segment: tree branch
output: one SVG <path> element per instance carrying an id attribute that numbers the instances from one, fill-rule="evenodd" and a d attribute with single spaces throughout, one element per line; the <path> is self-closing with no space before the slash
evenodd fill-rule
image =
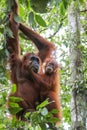
<path id="1" fill-rule="evenodd" d="M 61 23 L 59 25 L 57 30 L 50 36 L 47 38 L 51 38 L 55 36 L 59 31 L 63 24 L 63 22 L 66 18 L 66 15 L 65 17 L 61 19 Z"/>
<path id="2" fill-rule="evenodd" d="M 83 10 L 79 11 L 81 12 L 87 12 L 87 9 Z"/>

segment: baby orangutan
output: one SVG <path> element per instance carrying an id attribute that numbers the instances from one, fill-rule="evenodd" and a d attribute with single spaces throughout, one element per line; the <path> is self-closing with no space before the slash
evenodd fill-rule
<path id="1" fill-rule="evenodd" d="M 41 102 L 48 98 L 50 103 L 51 104 L 47 105 L 48 112 L 49 111 L 50 111 L 54 109 L 57 109 L 58 111 L 58 113 L 53 115 L 55 116 L 53 117 L 59 118 L 57 119 L 61 120 L 61 116 L 62 116 L 61 112 L 60 99 L 59 95 L 60 91 L 59 75 L 59 67 L 57 62 L 55 62 L 57 61 L 51 58 L 48 58 L 45 63 L 44 70 L 45 71 L 43 75 L 41 76 L 43 76 L 43 80 L 49 84 L 49 86 L 47 86 L 43 87 L 45 88 L 41 87 L 40 97 L 41 95 Z"/>

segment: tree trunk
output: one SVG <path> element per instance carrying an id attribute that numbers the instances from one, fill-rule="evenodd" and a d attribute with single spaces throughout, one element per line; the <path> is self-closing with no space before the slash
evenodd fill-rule
<path id="1" fill-rule="evenodd" d="M 74 130 L 87 130 L 86 127 L 86 105 L 87 105 L 86 101 L 86 97 L 85 92 L 83 71 L 82 63 L 81 58 L 82 60 L 81 50 L 80 46 L 81 48 L 80 31 L 80 22 L 78 1 L 73 1 L 70 6 L 68 12 L 69 31 L 70 42 L 69 46 L 70 44 L 70 63 L 71 77 L 71 81 L 70 81 L 72 89 L 71 94 L 71 129 Z"/>

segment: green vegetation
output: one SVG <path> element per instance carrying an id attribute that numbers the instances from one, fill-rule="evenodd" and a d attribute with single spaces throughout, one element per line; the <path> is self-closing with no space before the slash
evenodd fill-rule
<path id="1" fill-rule="evenodd" d="M 71 107 L 71 97 L 72 85 L 70 82 L 70 74 L 71 76 L 70 67 L 70 61 L 69 48 L 70 46 L 69 41 L 70 41 L 68 25 L 68 8 L 73 0 L 23 0 L 19 0 L 19 7 L 20 11 L 19 13 L 19 17 L 15 17 L 16 21 L 20 21 L 24 23 L 32 28 L 38 32 L 46 38 L 51 41 L 57 46 L 58 50 L 57 52 L 58 52 L 56 57 L 59 62 L 61 70 L 60 71 L 61 74 L 60 78 L 61 88 L 61 102 L 63 114 L 63 123 L 62 128 L 59 129 L 61 130 L 66 130 L 65 126 L 65 122 L 67 124 L 67 128 L 70 130 L 71 122 L 71 115 L 70 111 Z M 47 99 L 46 101 L 45 101 L 37 107 L 37 111 L 33 113 L 26 113 L 26 116 L 27 120 L 30 120 L 31 124 L 27 121 L 28 122 L 17 121 L 14 115 L 13 119 L 12 120 L 6 107 L 6 104 L 7 96 L 9 92 L 11 89 L 10 76 L 8 62 L 8 56 L 9 56 L 6 45 L 5 36 L 5 35 L 7 31 L 9 35 L 12 35 L 9 29 L 7 28 L 6 27 L 8 19 L 8 15 L 11 8 L 10 8 L 12 4 L 12 0 L 6 1 L 8 0 L 1 0 L 0 3 L 0 130 L 14 130 L 17 128 L 21 130 L 43 130 L 47 129 L 47 124 L 52 123 L 53 125 L 56 120 L 55 118 L 52 118 L 52 113 L 56 112 L 55 111 L 55 110 L 49 113 L 46 108 L 46 106 L 48 103 Z M 81 29 L 80 33 L 81 45 L 78 47 L 81 49 L 82 57 L 82 64 L 83 68 L 79 71 L 83 74 L 84 78 L 82 80 L 74 82 L 78 88 L 74 88 L 78 93 L 83 92 L 83 95 L 87 95 L 87 9 L 86 4 L 87 4 L 86 0 L 77 0 L 75 5 L 79 5 L 80 19 Z M 20 42 L 22 53 L 23 55 L 25 52 L 32 51 L 30 52 L 37 50 L 33 47 L 31 43 L 24 35 L 19 32 L 20 38 Z M 14 103 L 11 104 L 12 108 L 12 112 L 16 114 L 16 112 L 20 109 L 16 102 L 20 101 L 22 99 L 17 99 L 14 97 L 10 100 Z M 85 86 L 83 88 L 79 88 L 78 85 L 83 86 Z M 82 130 L 86 130 L 85 128 Z M 16 90 L 11 90 L 14 91 Z M 87 105 L 86 108 L 87 110 Z"/>

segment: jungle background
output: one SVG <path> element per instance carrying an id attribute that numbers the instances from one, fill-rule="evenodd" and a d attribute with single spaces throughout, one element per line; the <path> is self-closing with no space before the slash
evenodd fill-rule
<path id="1" fill-rule="evenodd" d="M 87 1 L 85 0 L 18 0 L 19 10 L 19 17 L 15 17 L 16 21 L 21 22 L 31 27 L 45 38 L 52 42 L 56 45 L 57 51 L 57 55 L 56 57 L 60 65 L 60 70 L 61 98 L 61 103 L 63 114 L 62 124 L 60 130 L 87 130 Z M 0 3 L 0 130 L 15 130 L 20 128 L 21 129 L 23 125 L 24 130 L 43 130 L 43 128 L 39 125 L 42 121 L 36 118 L 41 116 L 37 114 L 41 112 L 45 120 L 45 115 L 47 115 L 47 112 L 45 108 L 40 108 L 42 111 L 37 110 L 37 112 L 33 114 L 33 115 L 31 119 L 31 125 L 26 122 L 16 121 L 15 117 L 12 119 L 8 118 L 9 112 L 7 108 L 6 109 L 6 104 L 7 96 L 12 86 L 10 82 L 10 76 L 8 62 L 8 52 L 6 46 L 6 41 L 5 36 L 7 32 L 10 36 L 12 35 L 10 30 L 6 27 L 8 19 L 8 15 L 11 8 L 12 2 L 12 0 L 1 0 Z M 35 48 L 27 38 L 20 32 L 19 31 L 20 38 L 20 42 L 22 54 L 25 54 L 26 52 L 31 51 L 31 52 L 36 50 Z M 16 111 L 15 108 L 18 109 L 17 106 L 13 105 L 13 111 Z M 38 123 L 34 124 L 36 120 L 37 122 Z M 46 102 L 45 102 L 43 106 L 45 106 Z M 50 121 L 54 122 L 53 120 Z M 45 122 L 47 121 L 46 119 Z"/>

